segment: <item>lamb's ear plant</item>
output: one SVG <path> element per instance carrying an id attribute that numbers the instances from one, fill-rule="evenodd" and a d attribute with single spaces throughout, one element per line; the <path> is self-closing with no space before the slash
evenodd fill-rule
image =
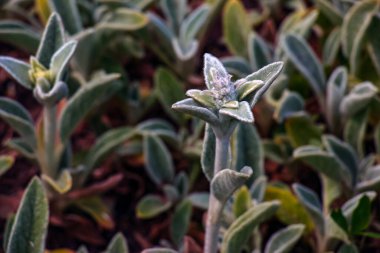
<path id="1" fill-rule="evenodd" d="M 189 98 L 178 102 L 173 105 L 173 109 L 186 113 L 199 118 L 207 122 L 206 134 L 205 138 L 214 143 L 215 150 L 213 150 L 213 144 L 206 142 L 204 148 L 203 152 L 208 153 L 209 161 L 213 163 L 212 170 L 204 171 L 206 176 L 210 182 L 210 193 L 208 215 L 206 227 L 206 235 L 204 251 L 207 253 L 213 253 L 218 251 L 218 237 L 223 210 L 226 202 L 236 189 L 243 185 L 252 175 L 252 169 L 249 167 L 244 167 L 239 171 L 230 170 L 229 158 L 230 154 L 230 138 L 235 128 L 240 122 L 247 123 L 252 123 L 254 120 L 252 112 L 252 108 L 264 92 L 268 89 L 271 84 L 280 73 L 282 66 L 281 62 L 273 63 L 246 77 L 233 82 L 221 62 L 216 58 L 209 54 L 205 54 L 204 59 L 204 74 L 207 90 L 189 90 L 186 94 Z M 263 211 L 269 208 L 274 208 L 275 202 L 266 207 L 263 206 Z M 237 240 L 245 241 L 244 237 L 238 238 Z"/>

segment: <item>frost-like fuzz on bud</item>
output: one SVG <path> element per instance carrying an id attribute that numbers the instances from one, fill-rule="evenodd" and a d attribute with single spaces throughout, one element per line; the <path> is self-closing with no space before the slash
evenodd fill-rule
<path id="1" fill-rule="evenodd" d="M 235 88 L 232 82 L 231 81 L 231 75 L 224 76 L 222 73 L 215 68 L 211 68 L 210 70 L 212 77 L 212 86 L 211 91 L 215 101 L 218 107 L 220 107 L 227 102 L 231 101 L 236 99 L 236 93 Z"/>

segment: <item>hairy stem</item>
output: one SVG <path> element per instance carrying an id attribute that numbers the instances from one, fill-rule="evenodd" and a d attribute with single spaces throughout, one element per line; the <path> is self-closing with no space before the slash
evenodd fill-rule
<path id="1" fill-rule="evenodd" d="M 54 178 L 56 175 L 56 164 L 55 153 L 56 121 L 56 107 L 54 106 L 46 106 L 45 105 L 43 114 L 44 134 L 45 165 L 46 166 L 45 170 L 46 172 L 49 176 Z"/>
<path id="2" fill-rule="evenodd" d="M 208 214 L 207 218 L 206 231 L 204 251 L 206 253 L 216 253 L 218 249 L 218 234 L 219 232 L 221 215 L 223 210 L 223 203 L 220 203 L 215 197 L 211 189 L 210 190 L 210 194 Z M 230 136 L 226 136 L 221 138 L 216 136 L 215 164 L 214 162 L 214 175 L 218 172 L 228 167 L 228 162 L 229 158 L 228 156 L 229 142 Z"/>

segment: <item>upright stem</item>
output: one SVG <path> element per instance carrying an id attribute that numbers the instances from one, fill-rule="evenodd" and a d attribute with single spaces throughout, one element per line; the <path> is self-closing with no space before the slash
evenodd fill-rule
<path id="1" fill-rule="evenodd" d="M 205 240 L 204 253 L 216 253 L 218 249 L 218 234 L 219 232 L 221 215 L 223 210 L 223 203 L 220 203 L 215 197 L 211 189 L 210 190 L 210 194 L 208 214 L 207 219 Z M 216 147 L 215 154 L 214 171 L 214 175 L 218 172 L 228 167 L 228 156 L 229 142 L 230 136 L 225 136 L 221 138 L 216 136 Z"/>
<path id="2" fill-rule="evenodd" d="M 57 164 L 56 163 L 55 153 L 56 125 L 56 107 L 54 106 L 44 106 L 43 118 L 44 130 L 44 135 L 45 165 L 45 170 L 47 174 L 51 177 L 55 177 Z"/>

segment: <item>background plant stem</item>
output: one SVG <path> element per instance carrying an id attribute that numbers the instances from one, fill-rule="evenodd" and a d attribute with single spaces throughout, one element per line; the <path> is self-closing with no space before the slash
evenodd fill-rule
<path id="1" fill-rule="evenodd" d="M 45 166 L 46 166 L 45 170 L 48 175 L 49 176 L 53 178 L 56 176 L 55 146 L 56 128 L 56 106 L 46 106 L 45 105 L 43 114 L 44 136 L 45 161 Z"/>
<path id="2" fill-rule="evenodd" d="M 206 231 L 204 253 L 216 253 L 218 249 L 218 236 L 220 225 L 220 221 L 224 203 L 222 203 L 216 199 L 211 188 L 210 190 L 210 194 L 208 214 L 207 218 Z M 221 170 L 228 168 L 228 162 L 229 158 L 228 155 L 229 143 L 230 135 L 226 136 L 220 137 L 217 136 L 216 139 L 214 171 L 214 175 Z"/>

